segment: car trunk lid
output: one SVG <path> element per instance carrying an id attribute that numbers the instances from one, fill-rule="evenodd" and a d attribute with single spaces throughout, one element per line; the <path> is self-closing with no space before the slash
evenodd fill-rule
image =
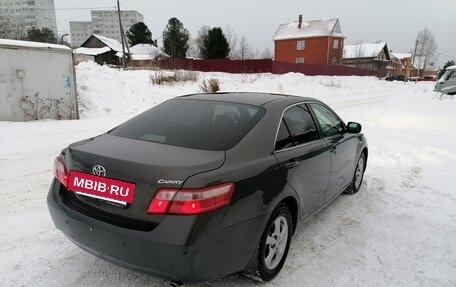
<path id="1" fill-rule="evenodd" d="M 65 159 L 68 169 L 89 174 L 93 173 L 94 166 L 99 165 L 105 168 L 107 178 L 123 181 L 135 184 L 133 201 L 125 206 L 104 200 L 90 197 L 75 193 L 75 198 L 86 205 L 89 205 L 92 211 L 119 216 L 125 219 L 159 222 L 163 216 L 154 216 L 147 214 L 147 208 L 156 191 L 160 188 L 180 188 L 187 178 L 196 174 L 219 168 L 223 164 L 225 157 L 225 151 L 210 151 L 193 149 L 162 144 L 104 134 L 98 137 L 75 143 L 69 146 Z"/>

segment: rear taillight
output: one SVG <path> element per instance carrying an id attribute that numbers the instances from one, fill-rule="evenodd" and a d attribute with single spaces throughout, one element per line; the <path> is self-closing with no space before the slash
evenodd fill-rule
<path id="1" fill-rule="evenodd" d="M 206 188 L 196 189 L 158 189 L 149 206 L 147 212 L 150 214 L 168 214 L 191 215 L 199 214 L 215 210 L 228 205 L 234 190 L 234 183 L 227 183 Z"/>
<path id="2" fill-rule="evenodd" d="M 68 186 L 68 179 L 69 179 L 67 170 L 64 162 L 62 157 L 60 156 L 59 156 L 55 159 L 54 164 L 54 174 L 57 179 L 66 187 Z"/>

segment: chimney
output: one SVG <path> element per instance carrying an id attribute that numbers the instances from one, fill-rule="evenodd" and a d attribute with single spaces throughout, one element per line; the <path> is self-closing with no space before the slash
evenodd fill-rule
<path id="1" fill-rule="evenodd" d="M 303 19 L 302 15 L 299 15 L 298 24 L 298 29 L 301 29 L 302 25 L 302 21 Z"/>

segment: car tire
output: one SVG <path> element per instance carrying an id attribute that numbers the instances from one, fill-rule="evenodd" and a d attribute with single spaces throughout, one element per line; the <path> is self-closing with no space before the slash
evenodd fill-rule
<path id="1" fill-rule="evenodd" d="M 345 193 L 349 194 L 353 194 L 357 193 L 360 189 L 362 184 L 366 161 L 364 151 L 360 156 L 357 163 L 352 181 L 348 188 L 346 189 Z"/>
<path id="2" fill-rule="evenodd" d="M 257 274 L 260 279 L 264 281 L 270 281 L 279 273 L 282 268 L 287 257 L 288 252 L 291 240 L 293 224 L 291 214 L 289 208 L 284 204 L 280 204 L 274 211 L 266 226 L 261 238 L 258 249 L 258 261 Z"/>

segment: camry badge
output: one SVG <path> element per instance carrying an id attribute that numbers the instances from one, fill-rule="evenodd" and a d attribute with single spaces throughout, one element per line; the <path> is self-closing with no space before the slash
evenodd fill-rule
<path id="1" fill-rule="evenodd" d="M 95 165 L 92 170 L 92 173 L 97 176 L 101 176 L 104 177 L 106 176 L 106 170 L 103 166 L 99 165 Z"/>
<path id="2" fill-rule="evenodd" d="M 181 185 L 183 181 L 175 180 L 159 179 L 157 182 L 157 183 L 162 184 L 168 184 Z"/>

